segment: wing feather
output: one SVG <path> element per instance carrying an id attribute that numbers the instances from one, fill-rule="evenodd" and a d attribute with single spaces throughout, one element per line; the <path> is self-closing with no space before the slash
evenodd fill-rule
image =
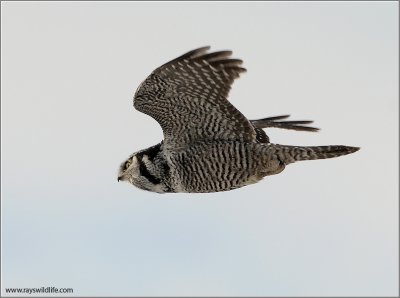
<path id="1" fill-rule="evenodd" d="M 227 99 L 232 83 L 241 73 L 247 71 L 240 65 L 244 62 L 239 59 L 230 59 L 232 51 L 223 51 L 208 53 L 209 47 L 203 47 L 184 54 L 157 68 L 141 85 L 134 96 L 134 105 L 136 109 L 151 116 L 160 123 L 164 133 L 164 143 L 166 147 L 178 148 L 200 140 L 239 140 L 247 142 L 255 142 L 257 134 L 253 126 L 246 117 L 235 108 Z"/>

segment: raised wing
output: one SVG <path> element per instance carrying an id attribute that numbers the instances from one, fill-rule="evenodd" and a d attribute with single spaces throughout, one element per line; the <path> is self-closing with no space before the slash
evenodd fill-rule
<path id="1" fill-rule="evenodd" d="M 245 69 L 241 67 L 242 61 L 238 59 L 230 59 L 231 51 L 223 51 L 211 53 L 207 53 L 208 47 L 204 47 L 189 52 L 171 61 L 156 69 L 139 87 L 134 98 L 134 105 L 136 109 L 153 117 L 162 127 L 164 134 L 164 146 L 171 148 L 179 148 L 200 140 L 238 140 L 248 142 L 256 142 L 256 132 L 252 124 L 226 99 L 233 82 Z"/>

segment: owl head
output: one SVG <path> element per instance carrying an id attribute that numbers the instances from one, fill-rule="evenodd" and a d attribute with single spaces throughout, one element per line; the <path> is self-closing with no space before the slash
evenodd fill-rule
<path id="1" fill-rule="evenodd" d="M 161 193 L 169 192 L 169 187 L 165 183 L 166 179 L 165 178 L 169 170 L 164 158 L 160 155 L 162 143 L 134 153 L 125 161 L 120 165 L 118 176 L 118 181 L 126 181 L 143 190 Z"/>

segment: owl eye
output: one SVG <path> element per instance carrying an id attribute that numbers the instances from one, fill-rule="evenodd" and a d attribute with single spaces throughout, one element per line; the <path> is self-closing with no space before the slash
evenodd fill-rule
<path id="1" fill-rule="evenodd" d="M 132 160 L 128 160 L 125 165 L 125 170 L 128 169 L 132 162 L 130 161 Z"/>

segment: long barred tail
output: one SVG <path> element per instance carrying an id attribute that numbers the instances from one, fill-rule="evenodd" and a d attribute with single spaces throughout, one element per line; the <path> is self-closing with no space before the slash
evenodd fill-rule
<path id="1" fill-rule="evenodd" d="M 353 153 L 359 150 L 359 147 L 355 147 L 339 145 L 321 146 L 312 146 L 308 147 L 292 146 L 277 145 L 278 147 L 276 153 L 281 161 L 282 161 L 286 164 L 293 163 L 297 161 L 308 160 L 324 159 L 337 157 Z"/>

